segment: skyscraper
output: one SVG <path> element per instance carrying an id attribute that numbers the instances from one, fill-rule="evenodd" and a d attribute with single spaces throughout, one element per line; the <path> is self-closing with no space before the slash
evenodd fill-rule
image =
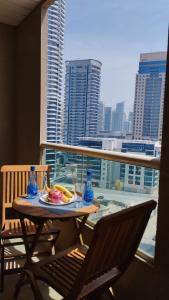
<path id="1" fill-rule="evenodd" d="M 86 60 L 74 60 L 66 62 L 65 89 L 65 108 L 64 131 L 64 139 L 65 143 L 73 145 L 78 145 L 78 138 L 87 136 L 92 137 L 97 136 L 98 126 L 98 112 L 99 106 L 100 88 L 101 62 L 93 59 Z"/>
<path id="2" fill-rule="evenodd" d="M 63 51 L 64 41 L 63 42 L 64 34 L 64 22 L 65 4 L 65 0 L 56 0 L 54 4 L 49 7 L 48 12 L 48 84 L 47 119 L 47 141 L 50 142 L 59 143 L 63 141 L 63 101 L 61 93 L 62 87 L 63 55 Z M 53 171 L 54 173 L 55 161 L 56 161 L 55 152 L 52 150 L 46 150 L 46 162 L 53 166 Z"/>
<path id="3" fill-rule="evenodd" d="M 129 112 L 128 120 L 129 122 L 129 133 L 132 133 L 133 131 L 133 112 Z"/>
<path id="4" fill-rule="evenodd" d="M 126 113 L 124 113 L 123 128 L 123 136 L 125 136 L 129 134 L 132 135 L 132 131 L 133 117 L 133 112 L 129 112 L 128 117 L 128 119 Z"/>
<path id="5" fill-rule="evenodd" d="M 135 96 L 134 105 L 133 128 L 133 135 L 134 139 L 143 139 L 160 140 L 162 136 L 163 108 L 164 94 L 165 84 L 166 62 L 166 52 L 156 52 L 152 53 L 144 53 L 140 55 L 139 69 L 136 77 Z"/>
<path id="6" fill-rule="evenodd" d="M 116 108 L 114 112 L 113 110 L 112 117 L 112 130 L 113 134 L 122 133 L 123 129 L 124 112 L 124 101 L 122 102 L 120 102 L 116 104 Z"/>
<path id="7" fill-rule="evenodd" d="M 98 117 L 98 136 L 102 130 L 103 132 L 104 126 L 104 103 L 101 101 L 99 101 Z"/>
<path id="8" fill-rule="evenodd" d="M 111 129 L 112 125 L 112 107 L 105 107 L 104 110 L 104 130 L 108 132 L 110 132 L 112 128 Z"/>

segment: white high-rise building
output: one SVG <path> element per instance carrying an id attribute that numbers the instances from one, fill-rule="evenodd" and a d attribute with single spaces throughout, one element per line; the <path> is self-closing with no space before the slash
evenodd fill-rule
<path id="1" fill-rule="evenodd" d="M 62 84 L 63 59 L 63 49 L 64 43 L 63 45 L 64 31 L 64 20 L 65 0 L 57 0 L 48 10 L 48 95 L 47 118 L 47 141 L 52 142 L 62 142 L 62 131 L 63 131 L 62 127 L 63 123 L 62 119 L 63 111 L 63 101 L 61 96 Z"/>
<path id="2" fill-rule="evenodd" d="M 153 53 L 144 53 L 140 55 L 139 69 L 136 76 L 135 95 L 134 105 L 133 126 L 133 135 L 134 139 L 142 139 L 161 140 L 162 134 L 163 112 L 164 93 L 165 87 L 166 61 L 167 52 L 157 52 Z"/>
<path id="3" fill-rule="evenodd" d="M 62 77 L 63 67 L 63 57 L 64 35 L 64 29 L 65 7 L 65 0 L 56 0 L 54 4 L 49 7 L 48 12 L 48 84 L 47 119 L 47 142 L 59 143 L 63 141 L 63 109 L 64 105 L 63 102 L 63 98 L 61 94 L 63 81 Z M 53 173 L 54 171 L 56 159 L 54 150 L 46 150 L 46 160 L 53 168 Z"/>
<path id="4" fill-rule="evenodd" d="M 99 106 L 100 88 L 101 62 L 93 59 L 88 59 L 86 60 L 74 60 L 66 62 L 65 89 L 65 108 L 64 131 L 64 140 L 66 144 L 78 145 L 78 138 L 87 136 L 92 137 L 96 137 L 98 130 L 98 120 Z"/>

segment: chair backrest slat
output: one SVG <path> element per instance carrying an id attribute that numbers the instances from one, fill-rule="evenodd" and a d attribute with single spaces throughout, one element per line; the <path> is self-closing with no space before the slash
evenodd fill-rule
<path id="1" fill-rule="evenodd" d="M 17 172 L 14 172 L 15 183 L 14 187 L 14 191 L 15 199 L 17 197 L 18 193 L 17 189 L 18 183 L 18 179 Z M 5 199 L 4 198 L 4 200 L 5 200 Z"/>
<path id="2" fill-rule="evenodd" d="M 10 174 L 8 171 L 7 176 L 7 184 L 6 189 L 7 187 L 6 195 L 8 204 L 10 201 Z"/>
<path id="3" fill-rule="evenodd" d="M 84 285 L 104 274 L 114 268 L 118 268 L 122 273 L 127 268 L 133 257 L 138 247 L 147 224 L 152 210 L 156 207 L 156 202 L 152 200 L 121 211 L 117 213 L 104 217 L 100 220 L 99 220 L 94 229 L 94 235 L 88 251 L 81 271 L 77 279 L 77 282 L 83 282 Z"/>
<path id="4" fill-rule="evenodd" d="M 27 186 L 29 178 L 29 174 L 31 165 L 5 165 L 1 167 L 1 172 L 3 175 L 3 193 L 2 214 L 2 227 L 5 223 L 6 215 L 6 210 L 8 207 L 8 209 L 12 207 L 12 203 L 15 198 L 26 193 Z M 47 174 L 47 178 L 49 182 L 49 173 L 51 169 L 51 167 L 47 165 L 35 165 L 35 169 L 36 171 L 38 188 L 42 190 L 43 184 L 43 180 L 45 173 Z"/>
<path id="5" fill-rule="evenodd" d="M 10 190 L 13 191 L 14 189 L 14 174 L 12 171 L 11 176 L 11 185 Z M 13 202 L 14 198 L 14 193 L 11 193 L 11 202 Z"/>
<path id="6" fill-rule="evenodd" d="M 25 175 L 25 172 L 24 172 L 20 175 L 22 175 L 22 192 L 21 190 L 22 194 L 24 194 L 24 192 L 26 189 Z"/>
<path id="7" fill-rule="evenodd" d="M 19 181 L 18 186 L 18 190 L 19 190 L 18 194 L 21 195 L 22 195 L 22 183 L 21 176 L 21 172 L 18 172 L 18 183 Z"/>

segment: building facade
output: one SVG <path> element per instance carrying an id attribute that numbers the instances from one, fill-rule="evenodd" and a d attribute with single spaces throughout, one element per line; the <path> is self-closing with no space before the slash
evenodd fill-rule
<path id="1" fill-rule="evenodd" d="M 156 190 L 158 185 L 159 177 L 159 171 L 154 169 L 147 168 L 139 166 L 130 165 L 126 164 L 120 164 L 120 179 L 123 185 L 123 190 L 126 191 L 131 192 L 150 193 L 154 193 Z M 157 157 L 161 156 L 160 155 L 160 147 L 159 142 L 145 141 L 136 141 L 132 140 L 134 141 L 127 141 L 122 143 L 122 145 L 121 152 L 126 153 L 141 155 L 147 155 Z"/>
<path id="2" fill-rule="evenodd" d="M 63 81 L 62 77 L 63 67 L 63 57 L 64 35 L 64 29 L 65 7 L 65 0 L 56 0 L 53 5 L 49 7 L 48 12 L 48 84 L 47 119 L 47 142 L 59 143 L 63 142 L 63 109 L 64 107 L 62 95 L 62 87 Z M 54 150 L 46 150 L 46 162 L 52 166 L 53 173 L 54 175 L 55 169 L 56 155 Z"/>
<path id="3" fill-rule="evenodd" d="M 99 106 L 100 88 L 101 66 L 101 62 L 93 59 L 89 59 L 87 60 L 75 60 L 66 62 L 65 89 L 65 102 L 64 135 L 64 143 L 72 145 L 78 145 L 78 138 L 88 136 L 96 136 L 98 131 L 98 118 Z"/>
<path id="4" fill-rule="evenodd" d="M 124 102 L 123 101 L 116 104 L 116 108 L 114 112 L 113 110 L 112 117 L 112 132 L 114 135 L 118 135 L 122 134 L 123 130 L 124 114 Z"/>
<path id="5" fill-rule="evenodd" d="M 85 169 L 89 168 L 92 170 L 93 174 L 93 185 L 97 187 L 104 188 L 114 188 L 114 187 L 116 180 L 120 178 L 120 170 L 119 163 L 114 162 L 109 160 L 100 159 L 86 156 L 87 157 L 83 157 L 84 170 Z M 116 150 L 120 151 L 122 142 L 121 140 L 110 138 L 99 138 L 85 137 L 79 139 L 79 146 L 101 150 L 118 151 Z M 82 160 L 81 156 L 76 155 L 76 162 L 80 164 Z M 79 178 L 82 171 L 79 167 Z"/>
<path id="6" fill-rule="evenodd" d="M 124 136 L 131 134 L 132 136 L 132 126 L 133 120 L 132 122 L 133 118 L 133 113 L 131 112 L 130 111 L 127 118 L 126 113 L 124 115 L 123 125 L 123 129 L 122 131 Z"/>
<path id="7" fill-rule="evenodd" d="M 140 55 L 139 69 L 136 76 L 135 95 L 134 105 L 133 128 L 133 139 L 140 139 L 161 140 L 162 135 L 163 111 L 164 93 L 165 85 L 166 63 L 166 52 L 157 52 L 153 53 L 144 53 Z"/>
<path id="8" fill-rule="evenodd" d="M 104 131 L 109 132 L 111 132 L 112 122 L 112 107 L 107 107 L 107 105 L 104 109 Z"/>
<path id="9" fill-rule="evenodd" d="M 104 130 L 104 105 L 103 101 L 99 101 L 98 117 L 98 134 L 99 136 L 100 132 Z"/>

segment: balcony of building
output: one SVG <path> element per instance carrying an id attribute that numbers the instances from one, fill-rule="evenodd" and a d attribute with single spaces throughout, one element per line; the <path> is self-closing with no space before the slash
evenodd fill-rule
<path id="1" fill-rule="evenodd" d="M 90 165 L 93 158 L 100 163 L 105 162 L 113 168 L 112 163 L 134 165 L 159 171 L 159 186 L 153 195 L 140 192 L 131 194 L 125 191 L 118 191 L 121 187 L 120 182 L 105 182 L 101 188 L 95 186 L 95 193 L 102 206 L 101 214 L 108 213 L 110 208 L 107 201 L 111 201 L 111 209 L 121 209 L 126 206 L 132 205 L 136 200 L 142 202 L 152 196 L 158 200 L 158 209 L 151 222 L 149 231 L 154 230 L 151 240 L 152 251 L 148 251 L 144 241 L 129 269 L 114 288 L 115 299 L 152 300 L 169 299 L 169 293 L 168 283 L 169 271 L 169 220 L 168 216 L 169 206 L 168 196 L 169 176 L 169 94 L 169 73 L 167 68 L 167 75 L 164 110 L 164 118 L 161 161 L 151 157 L 142 157 L 121 153 L 111 153 L 104 151 L 45 143 L 46 137 L 47 83 L 47 8 L 53 2 L 48 0 L 30 1 L 24 1 L 13 0 L 0 2 L 0 36 L 1 40 L 0 53 L 0 101 L 1 105 L 0 114 L 0 134 L 1 146 L 0 150 L 1 166 L 5 164 L 39 164 L 42 160 L 44 151 L 51 148 L 61 158 L 71 154 L 72 164 L 76 165 L 75 172 L 80 172 L 82 177 L 86 164 Z M 8 300 L 12 295 L 18 275 L 6 275 L 5 292 L 0 297 Z M 74 235 L 73 225 L 61 226 L 63 234 L 60 243 L 61 248 L 72 242 L 68 239 Z M 68 168 L 72 165 L 61 164 L 62 159 L 60 159 L 55 171 L 61 172 L 62 180 L 69 179 L 72 171 Z M 96 219 L 91 219 L 85 229 L 84 236 L 86 242 L 90 241 L 92 233 L 92 227 Z M 56 294 L 45 285 L 41 285 L 46 299 L 57 299 Z M 26 285 L 21 294 L 20 299 L 33 299 L 31 289 Z M 69 188 L 74 188 L 74 183 L 69 181 Z M 2 182 L 1 182 L 0 194 L 2 195 Z M 76 182 L 80 189 L 81 182 Z M 80 164 L 85 167 L 77 168 Z M 53 173 L 57 176 L 58 172 Z M 64 184 L 68 185 L 65 180 Z"/>

